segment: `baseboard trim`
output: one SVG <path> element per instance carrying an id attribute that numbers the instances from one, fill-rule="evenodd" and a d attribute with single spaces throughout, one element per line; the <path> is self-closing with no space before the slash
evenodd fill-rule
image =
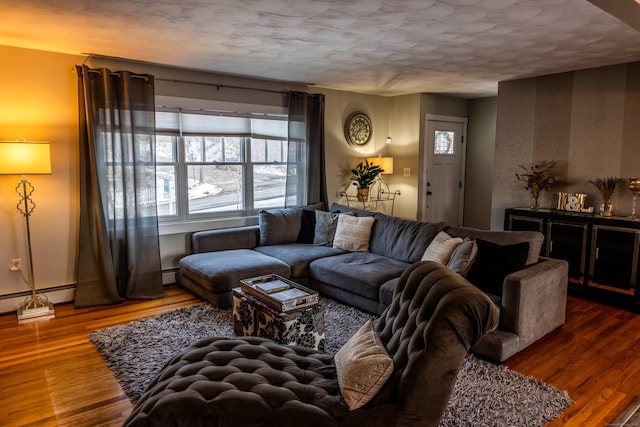
<path id="1" fill-rule="evenodd" d="M 73 301 L 75 288 L 75 284 L 69 284 L 43 289 L 37 289 L 38 294 L 44 295 L 55 305 Z M 31 294 L 30 290 L 25 292 L 14 293 L 0 296 L 0 314 L 17 313 L 17 310 Z"/>
<path id="2" fill-rule="evenodd" d="M 73 302 L 76 283 L 63 285 L 37 290 L 38 294 L 44 295 L 55 305 Z M 25 299 L 31 296 L 31 290 L 3 295 L 0 295 L 0 314 L 6 314 L 14 312 L 24 303 Z M 176 273 L 178 269 L 165 270 L 162 273 L 162 280 L 163 286 L 172 285 L 176 283 Z"/>

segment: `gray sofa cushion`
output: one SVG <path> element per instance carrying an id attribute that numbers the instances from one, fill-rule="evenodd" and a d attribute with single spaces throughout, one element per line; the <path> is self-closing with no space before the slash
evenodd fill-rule
<path id="1" fill-rule="evenodd" d="M 338 284 L 341 289 L 373 300 L 378 301 L 379 287 L 389 280 L 400 276 L 410 264 L 369 252 L 355 252 L 324 258 L 313 261 L 309 266 L 312 279 L 316 280 L 329 285 Z"/>
<path id="2" fill-rule="evenodd" d="M 188 255 L 179 261 L 181 274 L 204 288 L 216 293 L 229 291 L 233 288 L 240 286 L 239 280 L 257 276 L 274 273 L 286 278 L 290 277 L 291 269 L 286 263 L 278 259 L 247 249 L 231 250 Z"/>
<path id="3" fill-rule="evenodd" d="M 370 251 L 380 255 L 390 257 L 396 260 L 408 263 L 414 263 L 420 260 L 427 246 L 439 232 L 445 228 L 445 222 L 431 223 L 425 223 L 388 216 L 383 214 L 375 213 L 373 218 L 377 219 L 373 225 L 370 244 Z"/>
<path id="4" fill-rule="evenodd" d="M 301 229 L 302 221 L 302 210 L 321 210 L 325 209 L 325 204 L 321 202 L 300 207 L 264 209 L 259 211 L 260 245 L 274 245 L 286 243 L 293 243 L 297 241 Z"/>
<path id="5" fill-rule="evenodd" d="M 289 208 L 285 209 L 261 210 L 259 214 L 260 240 L 260 245 L 273 245 L 287 243 L 291 243 L 296 241 L 301 227 L 301 208 Z"/>
<path id="6" fill-rule="evenodd" d="M 291 243 L 272 246 L 265 246 L 257 247 L 255 250 L 261 253 L 278 259 L 291 266 L 291 278 L 297 278 L 309 276 L 309 263 L 316 259 L 346 253 L 346 251 L 339 249 L 326 246 L 322 246 L 310 244 L 296 243 Z"/>

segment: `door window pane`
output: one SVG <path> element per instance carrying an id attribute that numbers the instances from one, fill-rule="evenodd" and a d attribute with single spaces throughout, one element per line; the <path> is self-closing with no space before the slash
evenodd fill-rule
<path id="1" fill-rule="evenodd" d="M 454 155 L 454 139 L 455 133 L 450 131 L 440 131 L 436 130 L 434 136 L 434 154 L 447 155 Z"/>

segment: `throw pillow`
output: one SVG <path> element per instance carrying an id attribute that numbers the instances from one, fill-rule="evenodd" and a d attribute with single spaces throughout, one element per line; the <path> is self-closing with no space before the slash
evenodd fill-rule
<path id="1" fill-rule="evenodd" d="M 469 272 L 467 278 L 474 285 L 484 291 L 494 295 L 501 296 L 503 283 L 506 276 L 525 267 L 529 250 L 529 242 L 525 242 L 508 245 L 500 245 L 480 239 L 476 239 L 478 250 L 478 255 Z"/>
<path id="2" fill-rule="evenodd" d="M 351 411 L 363 406 L 375 396 L 390 376 L 394 368 L 393 361 L 382 344 L 379 337 L 373 328 L 372 320 L 368 320 L 348 341 L 334 356 L 339 386 L 344 399 Z"/>
<path id="3" fill-rule="evenodd" d="M 334 213 L 322 211 L 315 211 L 315 218 L 316 221 L 313 244 L 327 246 L 333 246 L 333 243 L 337 226 L 339 215 L 352 215 L 352 213 L 344 214 Z"/>
<path id="4" fill-rule="evenodd" d="M 288 208 L 284 209 L 260 210 L 259 215 L 260 242 L 260 246 L 273 245 L 296 242 L 301 224 L 301 208 Z"/>
<path id="5" fill-rule="evenodd" d="M 463 242 L 463 239 L 458 237 L 454 238 L 449 235 L 444 231 L 440 231 L 427 247 L 420 261 L 435 261 L 441 263 L 439 264 L 447 265 L 452 253 L 457 246 Z"/>
<path id="6" fill-rule="evenodd" d="M 466 278 L 470 270 L 477 257 L 478 251 L 477 243 L 474 240 L 466 239 L 455 248 L 447 264 L 447 267 Z"/>
<path id="7" fill-rule="evenodd" d="M 339 215 L 335 236 L 332 247 L 350 251 L 363 251 L 365 252 L 369 250 L 369 242 L 371 234 L 371 229 L 375 219 L 372 217 L 358 217 L 347 215 Z"/>
<path id="8" fill-rule="evenodd" d="M 315 211 L 306 209 L 303 208 L 301 218 L 301 225 L 297 240 L 298 243 L 313 243 L 315 234 L 315 230 L 316 218 Z"/>

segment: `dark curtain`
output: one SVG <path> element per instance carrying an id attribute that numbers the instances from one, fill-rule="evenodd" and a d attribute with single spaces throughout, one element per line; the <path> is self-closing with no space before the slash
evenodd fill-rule
<path id="1" fill-rule="evenodd" d="M 107 69 L 90 69 L 86 66 L 77 66 L 79 98 L 80 148 L 80 221 L 75 306 L 82 307 L 117 303 L 127 298 L 155 298 L 163 295 L 156 206 L 154 81 L 151 75 L 138 75 L 124 71 L 113 73 Z"/>
<path id="2" fill-rule="evenodd" d="M 328 203 L 326 187 L 325 170 L 324 139 L 324 106 L 325 100 L 323 94 L 310 94 L 299 92 L 290 92 L 288 98 L 289 127 L 288 132 L 288 152 L 289 166 L 287 170 L 287 176 L 285 206 L 304 205 L 311 203 L 320 202 Z"/>

